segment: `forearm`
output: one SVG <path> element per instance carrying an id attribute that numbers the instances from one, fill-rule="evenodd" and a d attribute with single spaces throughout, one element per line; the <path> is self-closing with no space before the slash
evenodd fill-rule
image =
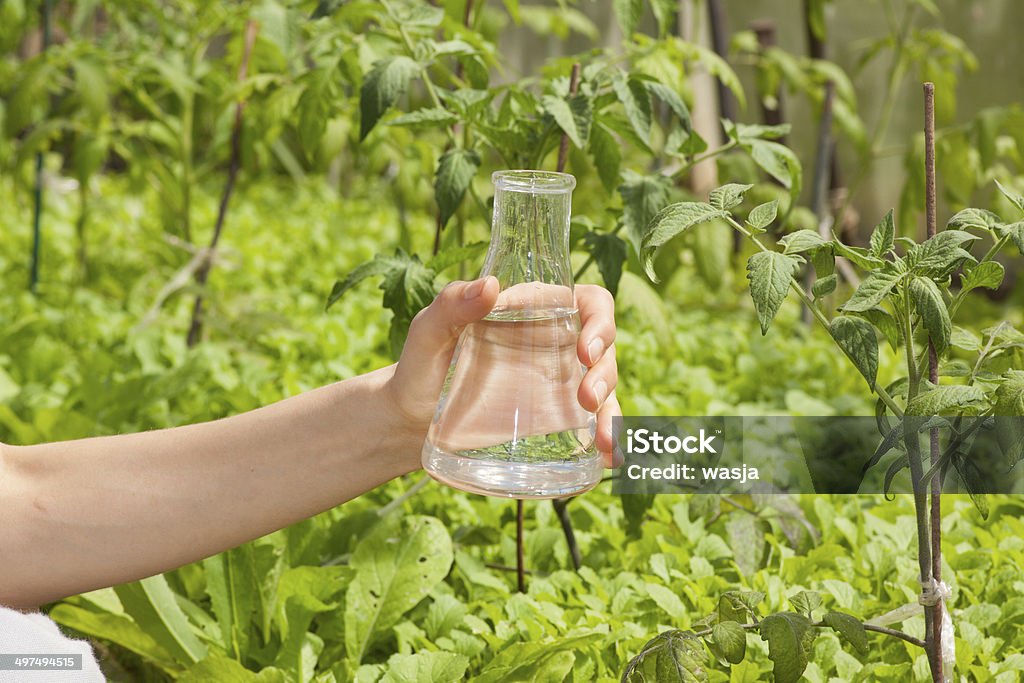
<path id="1" fill-rule="evenodd" d="M 387 382 L 394 370 L 390 368 L 318 389 L 251 412 L 218 421 L 158 431 L 24 447 L 4 447 L 0 475 L 0 604 L 25 607 L 38 605 L 57 598 L 162 572 L 235 546 L 346 501 L 415 467 L 423 437 L 394 415 L 387 393 Z"/>

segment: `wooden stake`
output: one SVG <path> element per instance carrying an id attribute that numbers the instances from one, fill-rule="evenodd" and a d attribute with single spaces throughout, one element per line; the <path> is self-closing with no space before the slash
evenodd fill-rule
<path id="1" fill-rule="evenodd" d="M 937 234 L 937 216 L 935 157 L 935 132 L 934 109 L 935 88 L 933 83 L 927 82 L 923 85 L 925 109 L 925 168 L 926 190 L 926 237 L 931 238 Z M 931 480 L 931 510 L 930 517 L 932 578 L 936 583 L 941 581 L 941 473 L 937 473 Z M 933 681 L 943 681 L 942 643 L 941 638 L 944 604 L 940 599 L 935 605 L 931 613 L 933 641 L 929 650 Z M 938 384 L 938 361 L 936 349 L 929 339 L 929 379 L 932 384 Z M 934 465 L 940 456 L 939 430 L 933 427 L 930 431 L 930 464 Z"/>
<path id="2" fill-rule="evenodd" d="M 564 132 L 561 137 L 557 165 L 557 172 L 564 172 L 567 162 L 567 158 L 569 147 L 569 138 Z M 578 91 L 578 84 L 580 73 L 580 63 L 573 63 L 571 74 L 569 92 L 570 96 L 576 95 Z"/>

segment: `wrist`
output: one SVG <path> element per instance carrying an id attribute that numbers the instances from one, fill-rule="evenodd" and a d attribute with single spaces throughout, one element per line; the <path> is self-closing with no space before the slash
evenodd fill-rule
<path id="1" fill-rule="evenodd" d="M 372 424 L 376 438 L 373 455 L 383 462 L 395 478 L 421 468 L 421 453 L 429 425 L 429 420 L 410 413 L 404 403 L 395 379 L 396 363 L 363 376 L 369 381 L 367 400 L 376 418 Z M 347 436 L 341 433 L 340 438 L 344 440 Z"/>

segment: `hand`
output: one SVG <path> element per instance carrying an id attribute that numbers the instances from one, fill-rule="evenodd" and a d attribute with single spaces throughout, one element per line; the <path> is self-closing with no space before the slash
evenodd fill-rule
<path id="1" fill-rule="evenodd" d="M 442 291 L 432 304 L 418 314 L 412 323 L 407 341 L 388 388 L 394 405 L 399 409 L 410 432 L 424 439 L 458 340 L 465 326 L 481 319 L 491 312 L 499 298 L 499 286 L 496 278 L 490 277 L 470 282 L 453 282 Z M 581 329 L 576 346 L 576 357 L 588 369 L 578 389 L 576 398 L 582 408 L 597 415 L 596 449 L 604 456 L 606 466 L 614 466 L 619 463 L 615 455 L 615 441 L 612 431 L 612 418 L 622 413 L 615 395 L 617 372 L 614 348 L 615 331 L 613 299 L 606 289 L 593 285 L 579 285 L 575 287 L 576 304 L 581 318 Z"/>

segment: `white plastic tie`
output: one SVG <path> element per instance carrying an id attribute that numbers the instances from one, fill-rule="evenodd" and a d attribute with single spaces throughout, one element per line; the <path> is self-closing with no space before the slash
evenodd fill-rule
<path id="1" fill-rule="evenodd" d="M 951 591 L 948 585 L 943 581 L 937 581 L 933 578 L 929 578 L 928 581 L 920 581 L 922 589 L 918 600 L 919 604 L 928 607 L 934 606 L 940 602 L 946 602 L 951 596 Z"/>

